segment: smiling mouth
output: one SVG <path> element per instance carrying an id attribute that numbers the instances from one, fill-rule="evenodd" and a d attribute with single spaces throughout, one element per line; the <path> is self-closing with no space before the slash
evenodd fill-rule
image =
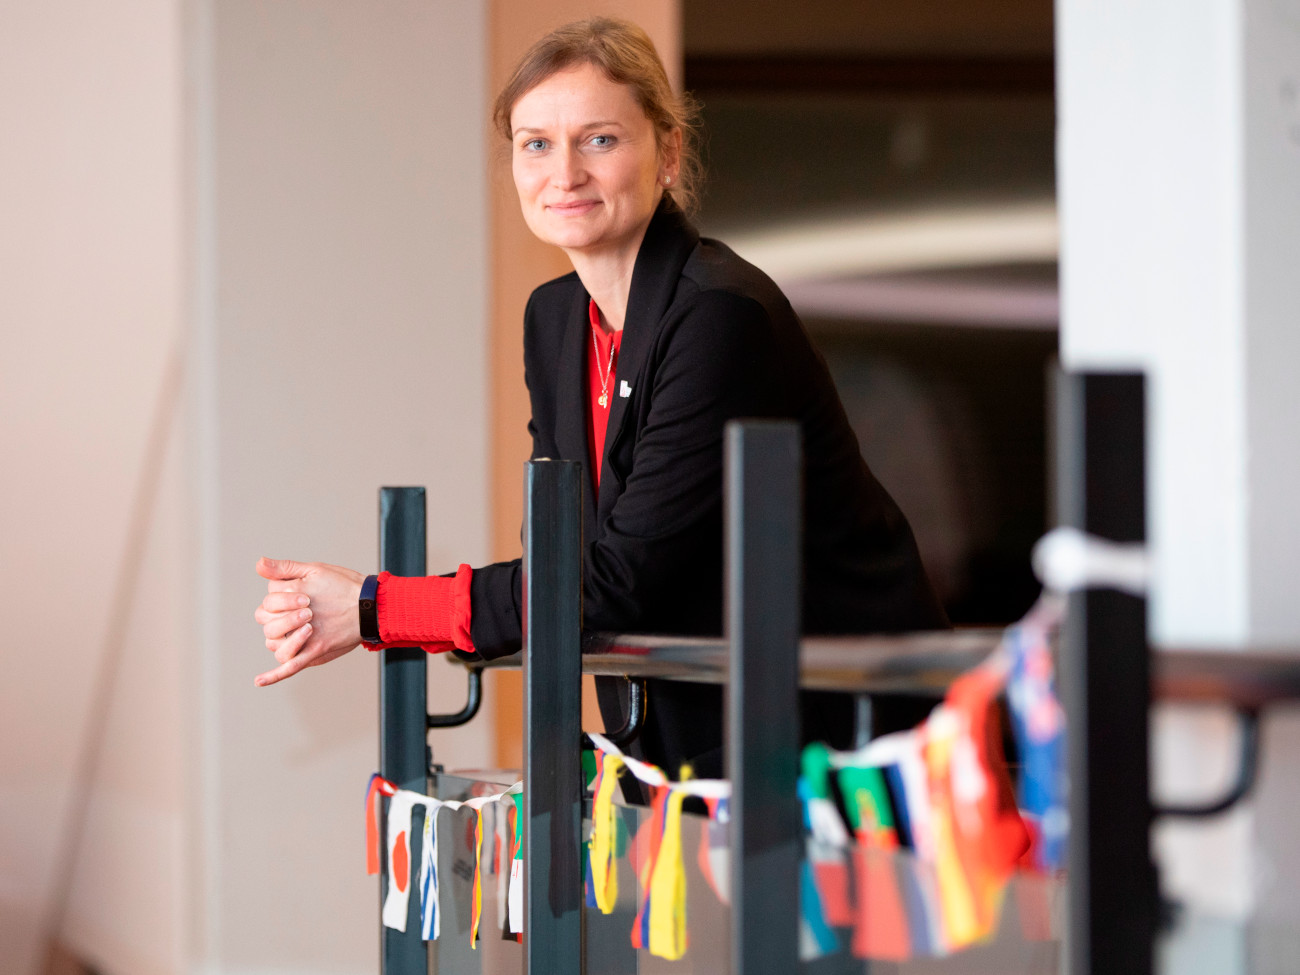
<path id="1" fill-rule="evenodd" d="M 549 205 L 548 209 L 555 211 L 561 214 L 579 214 L 584 213 L 592 209 L 600 203 L 596 200 L 582 200 L 565 203 Z"/>

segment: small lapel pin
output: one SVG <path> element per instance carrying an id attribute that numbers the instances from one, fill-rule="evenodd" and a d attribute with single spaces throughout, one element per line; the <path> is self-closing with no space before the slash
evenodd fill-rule
<path id="1" fill-rule="evenodd" d="M 620 385 L 619 394 L 620 398 L 625 398 L 629 397 L 632 391 L 632 387 L 626 380 L 622 380 Z"/>

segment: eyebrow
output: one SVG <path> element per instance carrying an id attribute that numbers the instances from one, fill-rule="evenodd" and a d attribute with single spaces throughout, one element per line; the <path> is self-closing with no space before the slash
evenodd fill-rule
<path id="1" fill-rule="evenodd" d="M 596 128 L 614 127 L 623 128 L 623 124 L 615 120 L 601 120 L 583 124 L 580 128 L 584 130 Z M 546 129 L 522 126 L 513 130 L 513 135 L 518 135 L 524 133 L 541 133 Z"/>

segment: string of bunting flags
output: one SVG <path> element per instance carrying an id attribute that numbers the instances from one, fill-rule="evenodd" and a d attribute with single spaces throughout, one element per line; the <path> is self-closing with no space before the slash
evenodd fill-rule
<path id="1" fill-rule="evenodd" d="M 850 950 L 859 958 L 897 961 L 946 955 L 995 936 L 1010 879 L 1018 870 L 1026 881 L 1015 887 L 1022 938 L 1031 941 L 1052 940 L 1051 921 L 1067 826 L 1063 710 L 1056 695 L 1050 637 L 1062 618 L 1063 603 L 1048 595 L 1019 623 L 1007 629 L 991 657 L 953 682 L 941 704 L 916 728 L 879 737 L 858 751 L 838 752 L 817 743 L 804 748 L 799 789 L 808 833 L 801 889 L 801 955 L 806 961 L 842 950 L 840 929 L 851 929 Z M 1018 790 L 1013 787 L 1004 759 L 998 698 L 1005 693 L 1021 769 Z"/>
<path id="2" fill-rule="evenodd" d="M 638 910 L 631 933 L 632 946 L 668 960 L 679 960 L 687 950 L 686 911 L 686 880 L 683 861 L 682 807 L 687 796 L 702 799 L 709 813 L 709 828 L 704 831 L 698 864 L 716 893 L 725 902 L 728 805 L 732 789 L 729 781 L 694 779 L 685 765 L 679 781 L 671 781 L 660 768 L 627 755 L 599 733 L 587 734 L 599 753 L 593 782 L 592 831 L 587 846 L 587 905 L 607 914 L 613 913 L 618 894 L 616 860 L 621 851 L 617 836 L 622 821 L 613 804 L 618 775 L 625 770 L 649 787 L 651 815 L 642 821 L 634 841 L 639 883 Z"/>
<path id="3" fill-rule="evenodd" d="M 470 929 L 471 946 L 477 947 L 479 923 L 481 919 L 485 844 L 491 838 L 487 868 L 498 877 L 498 916 L 505 937 L 517 940 L 523 926 L 522 851 L 522 781 L 502 792 L 461 801 L 442 800 L 398 787 L 377 774 L 371 774 L 366 794 L 367 874 L 379 874 L 378 797 L 388 796 L 387 827 L 387 874 L 389 881 L 381 910 L 382 925 L 405 932 L 413 868 L 409 852 L 413 809 L 423 807 L 422 852 L 419 877 L 421 933 L 424 940 L 436 940 L 441 934 L 439 855 L 442 834 L 455 826 L 450 817 L 439 814 L 467 810 L 473 814 L 472 829 L 460 844 L 462 853 L 467 846 L 470 857 L 457 860 L 456 872 L 470 879 L 471 918 Z M 492 828 L 485 829 L 485 813 L 493 813 Z"/>
<path id="4" fill-rule="evenodd" d="M 918 727 L 876 738 L 860 750 L 843 752 L 812 743 L 802 753 L 799 791 L 807 834 L 799 897 L 801 957 L 809 960 L 849 948 L 858 958 L 898 961 L 949 954 L 994 937 L 1013 873 L 1027 880 L 1014 886 L 1022 938 L 1034 941 L 1052 940 L 1051 918 L 1067 828 L 1063 711 L 1057 697 L 1050 639 L 1064 612 L 1060 597 L 1048 595 L 1004 635 L 991 657 L 953 682 L 943 700 Z M 694 779 L 687 766 L 673 782 L 662 769 L 626 754 L 600 734 L 588 733 L 596 751 L 587 758 L 592 826 L 584 849 L 585 905 L 608 916 L 619 899 L 617 862 L 630 853 L 638 867 L 632 946 L 668 960 L 681 959 L 688 949 L 683 804 L 689 796 L 701 800 L 709 815 L 701 830 L 696 865 L 721 903 L 728 904 L 730 781 Z M 419 883 L 423 938 L 439 938 L 439 834 L 456 826 L 442 811 L 472 811 L 474 824 L 453 837 L 465 850 L 472 942 L 477 943 L 484 873 L 497 876 L 497 914 L 505 939 L 522 939 L 522 784 L 499 793 L 453 803 L 402 789 L 374 774 L 366 791 L 367 870 L 379 873 L 378 798 L 387 795 L 388 887 L 381 911 L 384 925 L 405 931 L 413 869 L 409 840 L 414 808 L 425 808 Z M 651 802 L 632 838 L 615 803 L 619 776 L 629 773 L 648 787 Z M 1005 695 L 1020 765 L 1019 785 L 1014 788 L 1003 755 L 999 699 Z"/>

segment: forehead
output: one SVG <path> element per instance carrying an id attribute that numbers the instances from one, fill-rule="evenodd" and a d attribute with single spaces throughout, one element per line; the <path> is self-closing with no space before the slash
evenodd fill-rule
<path id="1" fill-rule="evenodd" d="M 616 121 L 630 128 L 650 124 L 629 86 L 611 81 L 596 65 L 582 64 L 552 74 L 520 97 L 512 108 L 510 119 L 512 131 L 524 128 L 542 128 L 579 126 L 590 123 Z"/>

